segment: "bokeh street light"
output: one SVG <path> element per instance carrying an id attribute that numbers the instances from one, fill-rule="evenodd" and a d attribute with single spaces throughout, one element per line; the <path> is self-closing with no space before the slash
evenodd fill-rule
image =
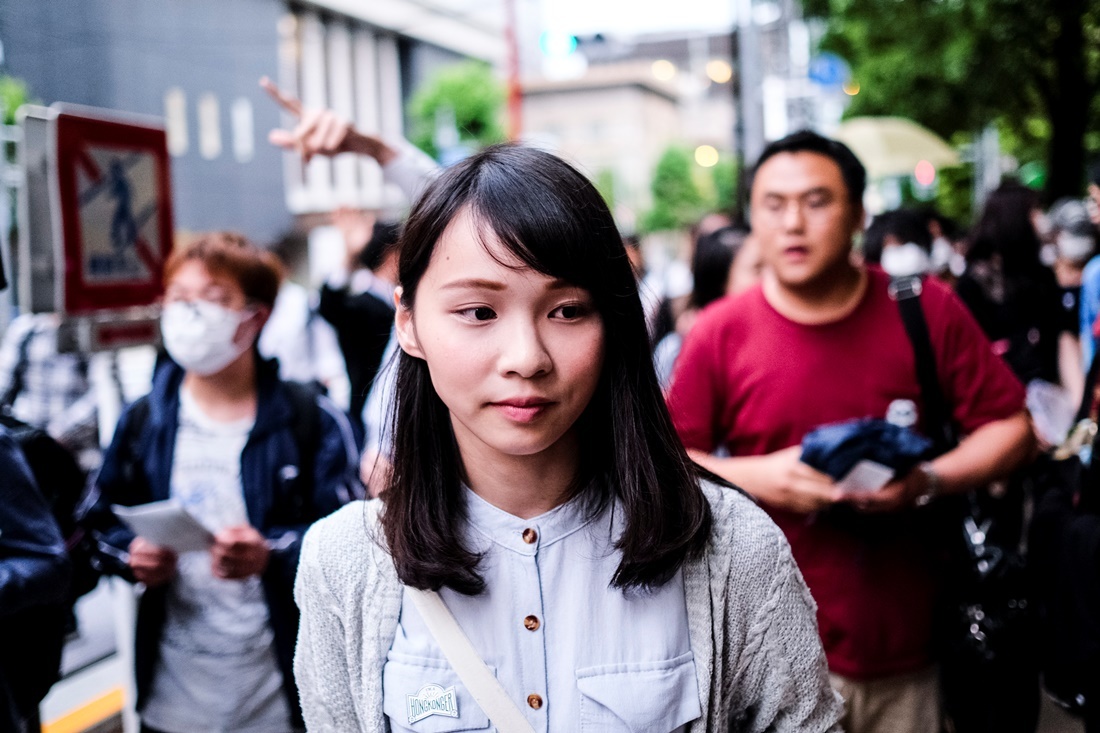
<path id="1" fill-rule="evenodd" d="M 702 167 L 706 168 L 710 168 L 716 165 L 719 161 L 719 154 L 716 148 L 710 145 L 700 145 L 695 149 L 694 156 L 696 163 Z"/>
<path id="2" fill-rule="evenodd" d="M 674 78 L 677 72 L 676 66 L 672 62 L 662 59 L 653 62 L 651 69 L 655 78 L 660 81 L 669 81 Z"/>

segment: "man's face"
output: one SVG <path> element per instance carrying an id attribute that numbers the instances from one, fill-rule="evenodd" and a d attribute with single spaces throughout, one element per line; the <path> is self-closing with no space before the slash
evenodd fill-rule
<path id="1" fill-rule="evenodd" d="M 837 266 L 849 258 L 852 238 L 861 225 L 863 208 L 852 204 L 839 166 L 829 157 L 813 152 L 778 153 L 769 159 L 757 170 L 751 193 L 752 234 L 757 238 L 765 264 L 771 269 L 780 284 L 792 288 L 812 286 L 840 271 Z"/>
<path id="2" fill-rule="evenodd" d="M 1100 227 L 1100 185 L 1091 182 L 1088 187 L 1088 192 L 1089 196 L 1086 202 L 1090 218 L 1094 226 Z"/>

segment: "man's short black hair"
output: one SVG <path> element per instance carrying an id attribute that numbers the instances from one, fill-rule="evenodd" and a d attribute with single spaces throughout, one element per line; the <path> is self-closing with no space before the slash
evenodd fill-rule
<path id="1" fill-rule="evenodd" d="M 371 239 L 360 254 L 360 264 L 372 271 L 380 267 L 388 254 L 397 248 L 401 229 L 400 225 L 396 223 L 377 221 L 374 225 Z"/>
<path id="2" fill-rule="evenodd" d="M 867 175 L 864 166 L 847 146 L 840 142 L 823 136 L 810 130 L 803 130 L 791 134 L 766 146 L 752 170 L 752 178 L 750 182 L 750 192 L 759 168 L 770 158 L 782 153 L 792 153 L 809 152 L 822 155 L 834 161 L 838 166 L 848 191 L 850 202 L 857 207 L 862 207 L 863 194 L 866 187 Z"/>

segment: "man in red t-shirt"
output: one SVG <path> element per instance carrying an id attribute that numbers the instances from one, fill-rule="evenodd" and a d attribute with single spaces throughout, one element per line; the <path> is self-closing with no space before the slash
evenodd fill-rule
<path id="1" fill-rule="evenodd" d="M 828 476 L 800 462 L 802 436 L 821 425 L 857 418 L 922 413 L 921 396 L 913 351 L 883 271 L 853 264 L 850 245 L 863 220 L 864 169 L 846 146 L 805 131 L 769 145 L 756 165 L 751 193 L 752 226 L 768 267 L 762 285 L 705 309 L 687 339 L 675 370 L 668 401 L 677 429 L 695 461 L 751 492 L 784 530 L 818 606 L 819 626 L 835 686 L 846 699 L 846 731 L 939 732 L 940 712 L 931 630 L 935 583 L 929 559 L 929 539 L 912 520 L 914 505 L 939 493 L 963 492 L 996 481 L 1027 459 L 1034 445 L 1021 385 L 997 357 L 968 311 L 950 291 L 929 279 L 921 297 L 937 361 L 937 372 L 956 421 L 967 437 L 956 448 L 872 493 L 847 494 Z M 723 446 L 731 457 L 708 455 Z"/>

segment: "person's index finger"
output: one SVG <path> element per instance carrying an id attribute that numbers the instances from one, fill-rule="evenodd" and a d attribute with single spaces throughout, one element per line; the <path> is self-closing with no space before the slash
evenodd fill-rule
<path id="1" fill-rule="evenodd" d="M 260 79 L 260 85 L 278 105 L 291 114 L 296 116 L 300 116 L 302 112 L 302 106 L 300 100 L 284 93 L 269 77 L 265 76 Z"/>

